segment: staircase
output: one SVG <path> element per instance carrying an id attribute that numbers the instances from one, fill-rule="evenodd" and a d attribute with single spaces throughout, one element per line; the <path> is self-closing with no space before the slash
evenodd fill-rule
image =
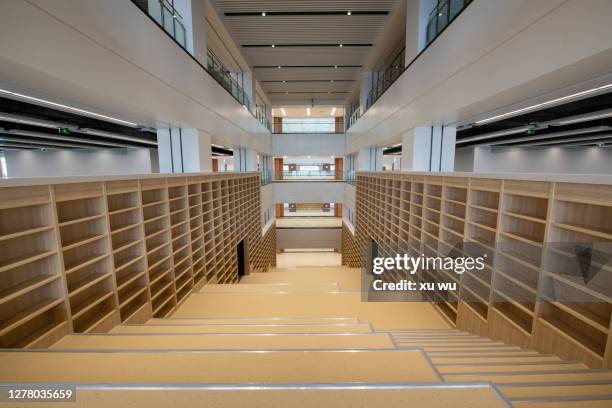
<path id="1" fill-rule="evenodd" d="M 187 299 L 170 318 L 150 320 L 142 325 L 120 325 L 103 334 L 73 334 L 65 336 L 48 349 L 35 351 L 13 350 L 0 352 L 0 382 L 12 382 L 76 384 L 77 403 L 65 403 L 66 407 L 144 406 L 253 407 L 433 407 L 608 408 L 612 406 L 612 371 L 594 370 L 584 365 L 452 329 L 431 305 L 423 303 L 361 303 L 359 270 L 342 267 L 320 268 L 275 269 L 271 272 L 246 276 L 239 285 L 206 285 Z M 52 407 L 62 407 L 64 403 L 53 403 Z"/>

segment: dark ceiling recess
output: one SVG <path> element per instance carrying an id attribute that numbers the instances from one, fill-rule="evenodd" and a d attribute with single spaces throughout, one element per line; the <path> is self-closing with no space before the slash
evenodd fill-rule
<path id="1" fill-rule="evenodd" d="M 0 149 L 33 149 L 44 149 L 48 148 L 59 149 L 87 148 L 91 149 L 100 148 L 145 147 L 152 148 L 157 148 L 157 136 L 155 130 L 140 129 L 109 122 L 33 104 L 6 98 L 0 98 Z"/>
<path id="2" fill-rule="evenodd" d="M 256 65 L 252 67 L 255 69 L 279 69 L 279 67 L 283 69 L 288 69 L 293 68 L 297 69 L 304 68 L 332 68 L 336 69 L 343 68 L 362 68 L 362 65 L 285 65 L 281 66 L 273 65 Z"/>
<path id="3" fill-rule="evenodd" d="M 227 12 L 223 14 L 228 17 L 241 16 L 256 16 L 260 17 L 277 16 L 325 16 L 346 15 L 347 17 L 351 15 L 388 15 L 389 11 L 382 11 L 378 10 L 374 11 L 368 11 L 364 10 L 360 11 L 350 11 L 350 15 L 346 14 L 349 12 L 345 11 L 299 11 L 283 12 L 265 11 L 265 16 L 260 12 Z"/>
<path id="4" fill-rule="evenodd" d="M 465 128 L 457 131 L 457 147 L 464 147 L 478 145 L 507 146 L 519 146 L 523 147 L 534 146 L 589 145 L 605 145 L 612 144 L 612 92 L 576 101 L 481 125 L 469 125 Z"/>
<path id="5" fill-rule="evenodd" d="M 212 156 L 216 157 L 221 156 L 233 156 L 233 150 L 219 146 L 213 145 L 211 146 Z"/>
<path id="6" fill-rule="evenodd" d="M 402 151 L 402 145 L 400 144 L 398 145 L 397 145 L 389 147 L 383 149 L 383 155 L 400 155 Z"/>

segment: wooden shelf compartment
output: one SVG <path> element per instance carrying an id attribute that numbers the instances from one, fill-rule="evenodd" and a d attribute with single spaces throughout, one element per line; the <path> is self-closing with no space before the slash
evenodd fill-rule
<path id="1" fill-rule="evenodd" d="M 544 243 L 545 225 L 537 222 L 534 222 L 523 219 L 513 217 L 503 214 L 501 221 L 501 233 L 513 239 L 538 246 Z"/>
<path id="2" fill-rule="evenodd" d="M 527 337 L 531 336 L 531 334 L 533 323 L 533 316 L 526 313 L 521 309 L 517 307 L 514 303 L 508 302 L 493 302 L 492 307 L 502 316 L 511 323 Z"/>
<path id="3" fill-rule="evenodd" d="M 57 244 L 56 243 L 55 232 L 51 230 L 35 233 L 37 234 L 16 237 L 4 240 L 0 246 L 0 273 L 8 271 L 51 256 L 56 253 Z"/>
<path id="4" fill-rule="evenodd" d="M 452 202 L 457 203 L 465 204 L 467 201 L 467 186 L 463 187 L 446 185 L 445 184 L 443 198 Z"/>
<path id="5" fill-rule="evenodd" d="M 442 205 L 442 213 L 448 216 L 453 217 L 457 219 L 466 219 L 466 206 L 461 204 L 457 204 L 456 202 L 444 201 Z"/>
<path id="6" fill-rule="evenodd" d="M 518 262 L 512 258 L 509 258 L 502 253 L 495 257 L 495 269 L 501 272 L 506 276 L 515 281 L 519 282 L 519 285 L 535 292 L 537 290 L 540 273 L 540 271 L 529 266 L 523 263 Z"/>
<path id="7" fill-rule="evenodd" d="M 486 321 L 488 317 L 488 300 L 487 302 L 475 301 L 476 302 L 468 301 L 463 301 L 462 303 L 466 305 L 472 310 L 486 322 Z"/>
<path id="8" fill-rule="evenodd" d="M 501 234 L 499 237 L 499 241 L 496 248 L 498 254 L 501 253 L 521 263 L 537 268 L 541 265 L 542 257 L 542 248 L 523 241 L 516 239 L 511 235 Z"/>
<path id="9" fill-rule="evenodd" d="M 97 197 L 82 199 L 75 199 L 56 203 L 58 222 L 60 226 L 75 224 L 92 220 L 104 216 L 105 212 L 105 204 L 102 196 Z"/>
<path id="10" fill-rule="evenodd" d="M 29 235 L 36 234 L 40 232 L 44 232 L 53 227 L 53 218 L 50 203 L 42 203 L 44 204 L 29 205 L 21 207 L 0 209 L 0 242 Z"/>
<path id="11" fill-rule="evenodd" d="M 101 240 L 106 237 L 108 233 L 106 219 L 102 217 L 100 217 L 93 220 L 86 222 L 74 224 L 68 224 L 59 228 L 62 247 L 64 251 L 70 250 L 82 246 L 86 245 L 98 240 Z"/>
<path id="12" fill-rule="evenodd" d="M 493 232 L 495 232 L 497 228 L 497 212 L 494 212 L 480 208 L 470 206 L 468 212 L 467 220 L 471 223 L 476 224 L 482 227 L 482 228 L 486 228 Z"/>
<path id="13" fill-rule="evenodd" d="M 466 289 L 469 293 L 461 293 L 461 300 L 464 300 L 468 302 L 483 302 L 486 304 L 488 304 L 490 297 L 490 285 L 485 285 L 482 280 L 475 278 L 473 274 L 465 273 L 461 275 L 461 286 L 462 290 Z"/>
<path id="14" fill-rule="evenodd" d="M 54 343 L 69 332 L 69 328 L 65 304 L 61 299 L 54 302 L 47 301 L 46 306 L 40 309 L 34 314 L 29 315 L 27 320 L 0 335 L 0 348 L 44 348 L 49 346 Z"/>
<path id="15" fill-rule="evenodd" d="M 470 189 L 470 198 L 469 203 L 472 207 L 481 209 L 482 211 L 497 212 L 498 211 L 500 202 L 500 193 L 495 191 L 482 190 L 474 189 Z"/>
<path id="16" fill-rule="evenodd" d="M 541 319 L 558 329 L 561 335 L 569 336 L 581 345 L 590 350 L 597 355 L 603 358 L 605 351 L 607 340 L 607 334 L 599 330 L 588 324 L 582 319 L 577 318 L 574 314 L 568 312 L 548 302 L 544 302 L 541 307 Z"/>
<path id="17" fill-rule="evenodd" d="M 592 236 L 594 241 L 598 241 L 603 240 L 608 241 L 612 241 L 612 206 L 607 206 L 595 204 L 577 203 L 571 202 L 555 201 L 553 205 L 552 216 L 552 221 L 557 228 L 562 228 L 570 231 L 574 231 Z"/>
<path id="18" fill-rule="evenodd" d="M 160 317 L 165 317 L 176 305 L 176 299 L 173 286 L 169 286 L 158 294 L 157 298 L 152 298 L 153 316 L 157 318 Z"/>
<path id="19" fill-rule="evenodd" d="M 70 299 L 79 295 L 78 294 L 86 291 L 90 288 L 99 285 L 103 285 L 108 282 L 112 281 L 113 275 L 109 262 L 99 262 L 87 266 L 76 271 L 65 277 L 68 290 L 68 295 Z"/>
<path id="20" fill-rule="evenodd" d="M 503 198 L 503 210 L 504 212 L 539 220 L 546 221 L 548 206 L 548 198 L 525 196 L 514 194 L 504 193 Z"/>
<path id="21" fill-rule="evenodd" d="M 109 305 L 116 309 L 116 302 L 113 283 L 111 279 L 105 279 L 92 286 L 80 291 L 69 298 L 70 302 L 71 313 L 73 320 L 77 319 L 91 309 L 97 309 L 98 305 L 109 300 Z"/>
<path id="22" fill-rule="evenodd" d="M 77 318 L 72 320 L 75 333 L 104 333 L 109 331 L 116 325 L 120 323 L 120 317 L 114 303 L 114 299 L 110 298 L 101 302 L 94 308 L 89 309 Z"/>
<path id="23" fill-rule="evenodd" d="M 140 203 L 137 189 L 127 192 L 120 192 L 113 194 L 109 195 L 107 186 L 107 204 L 109 213 L 115 213 L 140 207 Z"/>
<path id="24" fill-rule="evenodd" d="M 109 260 L 111 253 L 108 240 L 98 240 L 67 250 L 63 250 L 63 256 L 66 274 L 68 275 L 76 272 L 91 265 L 99 263 L 104 263 L 108 271 L 111 269 Z"/>
<path id="25" fill-rule="evenodd" d="M 148 302 L 148 287 L 146 286 L 146 282 L 143 274 L 143 277 L 135 281 L 131 284 L 118 291 L 119 303 L 120 311 L 124 309 L 130 304 L 135 302 L 141 305 Z M 130 315 L 123 315 L 122 318 L 126 318 Z"/>
<path id="26" fill-rule="evenodd" d="M 144 223 L 147 223 L 162 219 L 169 216 L 168 203 L 164 202 L 158 205 L 146 207 L 143 207 L 142 211 Z"/>
<path id="27" fill-rule="evenodd" d="M 127 211 L 117 212 L 109 214 L 109 220 L 110 230 L 113 232 L 124 229 L 129 226 L 134 225 L 138 225 L 142 223 L 142 215 L 139 207 L 136 207 L 134 211 Z"/>

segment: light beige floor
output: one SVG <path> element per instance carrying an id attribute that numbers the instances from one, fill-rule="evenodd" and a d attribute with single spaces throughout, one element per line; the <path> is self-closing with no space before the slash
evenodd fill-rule
<path id="1" fill-rule="evenodd" d="M 341 266 L 341 254 L 334 252 L 286 252 L 284 253 L 277 254 L 277 268 L 315 267 L 328 266 Z"/>
<path id="2" fill-rule="evenodd" d="M 344 352 L 325 351 L 241 352 L 118 352 L 95 353 L 89 352 L 72 353 L 54 352 L 0 352 L 0 382 L 20 383 L 24 382 L 67 383 L 120 383 L 215 384 L 264 383 L 268 384 L 362 382 L 382 383 L 397 382 L 435 382 L 439 379 L 421 352 L 392 350 L 381 352 L 362 351 Z"/>
<path id="3" fill-rule="evenodd" d="M 36 407 L 65 408 L 85 407 L 90 408 L 104 408 L 121 406 L 128 407 L 149 407 L 153 408 L 180 407 L 225 408 L 247 407 L 253 408 L 340 408 L 375 407 L 397 408 L 416 407 L 439 408 L 503 408 L 507 406 L 491 386 L 484 385 L 477 387 L 452 388 L 446 387 L 434 387 L 395 389 L 365 389 L 361 388 L 349 389 L 278 389 L 256 390 L 242 389 L 218 390 L 117 390 L 101 392 L 97 390 L 77 390 L 78 400 L 74 403 L 37 403 Z"/>
<path id="4" fill-rule="evenodd" d="M 342 218 L 338 217 L 285 217 L 283 218 L 278 218 L 276 221 L 276 227 L 279 228 L 342 228 Z"/>
<path id="5" fill-rule="evenodd" d="M 331 292 L 340 290 L 339 285 L 335 282 L 325 282 L 303 283 L 299 284 L 295 283 L 273 283 L 269 284 L 263 283 L 255 283 L 251 284 L 242 282 L 238 284 L 211 284 L 203 286 L 199 293 L 221 293 L 232 292 L 236 293 L 257 292 L 261 293 L 282 292 L 288 292 L 292 293 L 299 292 Z"/>

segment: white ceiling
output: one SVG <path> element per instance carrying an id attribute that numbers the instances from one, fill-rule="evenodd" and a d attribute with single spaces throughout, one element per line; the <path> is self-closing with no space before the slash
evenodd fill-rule
<path id="1" fill-rule="evenodd" d="M 307 106 L 292 106 L 290 107 L 283 107 L 285 114 L 283 114 L 281 108 L 276 108 L 272 109 L 272 113 L 274 117 L 302 118 L 309 117 L 307 113 Z M 310 117 L 317 118 L 327 118 L 332 117 L 332 112 L 335 107 L 334 117 L 344 117 L 344 111 L 343 107 L 325 106 L 316 106 L 310 108 Z"/>
<path id="2" fill-rule="evenodd" d="M 343 105 L 355 85 L 363 66 L 367 63 L 384 28 L 393 13 L 401 4 L 403 0 L 280 0 L 276 1 L 246 0 L 215 0 L 217 10 L 248 63 L 253 67 L 254 75 L 275 106 L 302 104 Z M 271 15 L 261 16 L 261 12 L 271 13 L 276 12 L 343 12 L 337 15 Z M 390 14 L 346 15 L 348 10 L 352 12 L 367 11 L 375 12 L 386 11 Z M 340 44 L 371 44 L 371 46 L 334 46 Z M 225 13 L 258 13 L 255 15 L 229 15 Z M 265 47 L 244 47 L 244 45 L 261 45 Z M 284 45 L 305 44 L 310 46 L 285 46 Z M 272 49 L 271 44 L 280 45 Z M 324 44 L 333 46 L 316 46 Z"/>

